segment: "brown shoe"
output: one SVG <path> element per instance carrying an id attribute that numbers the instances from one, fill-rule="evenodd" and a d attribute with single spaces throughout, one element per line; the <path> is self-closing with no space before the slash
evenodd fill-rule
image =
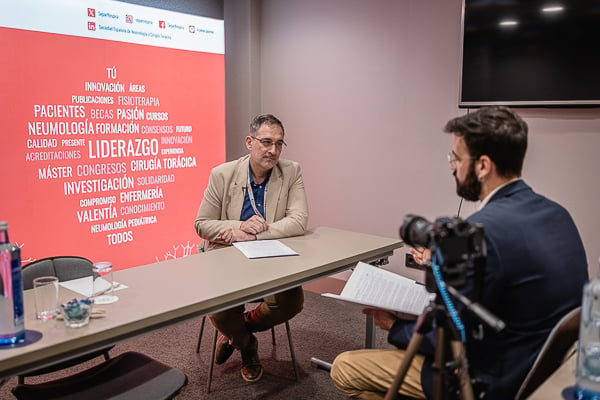
<path id="1" fill-rule="evenodd" d="M 256 338 L 252 333 L 249 345 L 245 348 L 241 350 L 242 359 L 242 363 L 241 374 L 243 379 L 248 382 L 255 382 L 261 379 L 263 373 L 263 369 L 259 359 L 257 351 L 258 347 L 258 343 Z"/>
<path id="2" fill-rule="evenodd" d="M 227 359 L 231 356 L 235 349 L 235 347 L 229 343 L 229 339 L 225 336 L 221 336 L 218 341 L 216 350 L 215 355 L 215 364 L 222 364 L 227 361 Z"/>

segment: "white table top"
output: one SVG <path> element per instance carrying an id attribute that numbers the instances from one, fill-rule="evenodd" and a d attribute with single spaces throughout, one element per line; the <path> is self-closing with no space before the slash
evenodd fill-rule
<path id="1" fill-rule="evenodd" d="M 303 236 L 279 239 L 285 244 L 297 252 L 299 256 L 256 259 L 249 260 L 238 250 L 232 247 L 127 269 L 114 272 L 114 280 L 125 284 L 129 288 L 116 292 L 120 300 L 112 304 L 96 306 L 107 310 L 107 317 L 99 319 L 92 319 L 86 327 L 75 329 L 67 329 L 62 321 L 43 322 L 35 320 L 32 291 L 25 291 L 24 298 L 25 305 L 26 329 L 42 332 L 43 337 L 40 341 L 20 348 L 0 350 L 0 378 L 5 378 L 88 352 L 189 319 L 212 313 L 351 268 L 359 261 L 369 262 L 391 255 L 394 250 L 402 246 L 401 240 L 322 227 L 311 230 Z M 61 287 L 61 301 L 65 302 L 75 295 L 68 290 Z"/>

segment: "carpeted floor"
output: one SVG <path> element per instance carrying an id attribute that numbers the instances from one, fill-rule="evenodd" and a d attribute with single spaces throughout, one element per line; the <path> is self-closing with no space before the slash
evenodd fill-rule
<path id="1" fill-rule="evenodd" d="M 246 383 L 240 376 L 241 358 L 238 351 L 223 365 L 215 365 L 210 394 L 206 394 L 206 384 L 208 373 L 213 333 L 212 325 L 208 322 L 204 332 L 200 353 L 195 352 L 201 322 L 200 318 L 139 337 L 117 345 L 111 352 L 113 356 L 129 350 L 141 352 L 179 369 L 187 375 L 188 383 L 175 398 L 179 400 L 210 399 L 244 400 L 249 399 L 347 399 L 332 385 L 328 372 L 311 365 L 311 356 L 330 363 L 338 353 L 346 350 L 362 348 L 364 344 L 365 330 L 365 319 L 358 306 L 323 297 L 318 294 L 305 290 L 305 309 L 290 322 L 300 377 L 296 383 L 284 325 L 276 326 L 276 346 L 271 345 L 270 331 L 258 333 L 259 353 L 264 369 L 264 375 L 260 382 L 252 384 Z M 40 377 L 27 378 L 27 382 L 45 381 L 78 371 L 101 361 L 101 358 L 77 367 Z M 12 378 L 0 390 L 0 399 L 13 399 L 10 389 L 16 385 L 16 378 Z M 377 347 L 386 347 L 386 332 L 377 329 Z"/>

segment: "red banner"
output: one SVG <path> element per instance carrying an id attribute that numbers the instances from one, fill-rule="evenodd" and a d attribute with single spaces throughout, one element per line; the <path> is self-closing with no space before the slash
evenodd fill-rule
<path id="1" fill-rule="evenodd" d="M 55 255 L 80 255 L 95 261 L 112 261 L 116 270 L 194 253 L 199 239 L 194 232 L 193 223 L 211 169 L 225 160 L 224 115 L 224 55 L 180 50 L 94 39 L 4 28 L 0 28 L 0 47 L 3 53 L 0 65 L 0 129 L 0 167 L 3 172 L 0 200 L 0 220 L 8 220 L 11 241 L 20 244 L 24 262 Z"/>

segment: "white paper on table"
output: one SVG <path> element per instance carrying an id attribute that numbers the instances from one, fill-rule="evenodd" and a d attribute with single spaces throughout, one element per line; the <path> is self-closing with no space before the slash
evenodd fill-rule
<path id="1" fill-rule="evenodd" d="M 250 259 L 271 257 L 290 256 L 298 255 L 299 254 L 279 241 L 277 240 L 255 240 L 257 241 L 235 242 L 232 244 L 243 253 L 246 257 Z"/>
<path id="2" fill-rule="evenodd" d="M 80 294 L 87 297 L 91 296 L 93 289 L 92 290 L 93 285 L 92 276 L 85 277 L 61 282 L 58 284 L 65 288 Z M 96 293 L 106 290 L 110 288 L 110 283 L 102 278 L 98 278 L 96 287 L 97 285 Z M 114 282 L 115 291 L 127 288 L 128 286 L 120 283 Z"/>
<path id="3" fill-rule="evenodd" d="M 359 262 L 355 268 L 340 294 L 324 293 L 323 296 L 371 307 L 416 315 L 421 314 L 430 301 L 435 298 L 435 294 L 429 293 L 423 285 L 413 280 L 389 271 Z"/>

